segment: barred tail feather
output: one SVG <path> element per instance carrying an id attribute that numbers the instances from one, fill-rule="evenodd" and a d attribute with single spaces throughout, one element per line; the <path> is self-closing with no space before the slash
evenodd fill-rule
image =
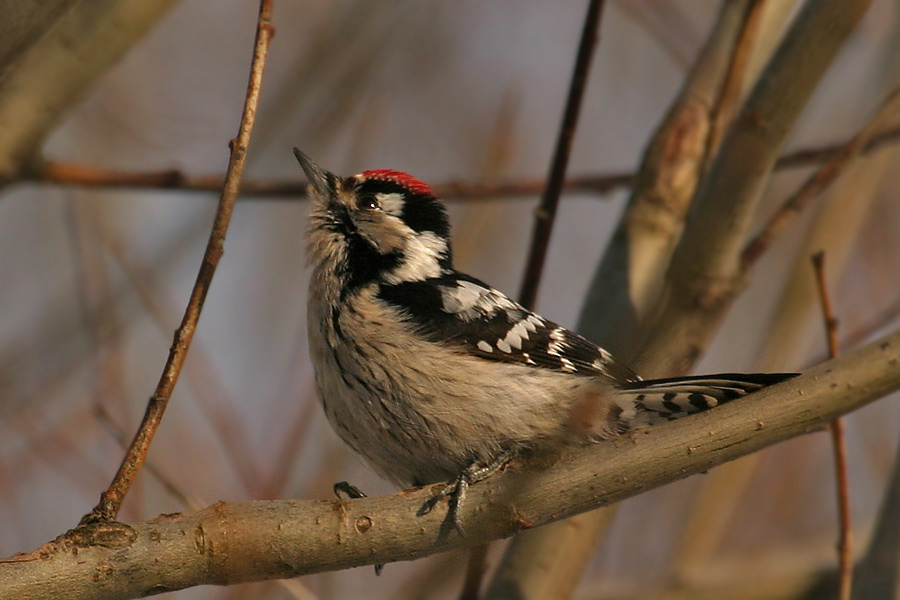
<path id="1" fill-rule="evenodd" d="M 634 405 L 634 411 L 626 411 L 634 416 L 625 424 L 631 428 L 648 427 L 707 410 L 725 402 L 745 396 L 763 388 L 795 377 L 797 373 L 769 373 L 749 374 L 728 373 L 721 374 L 636 381 L 620 389 L 619 393 L 626 396 Z"/>

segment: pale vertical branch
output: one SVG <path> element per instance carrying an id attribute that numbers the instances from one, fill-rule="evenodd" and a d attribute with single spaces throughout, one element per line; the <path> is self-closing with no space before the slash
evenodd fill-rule
<path id="1" fill-rule="evenodd" d="M 636 362 L 639 372 L 670 375 L 685 372 L 704 349 L 744 282 L 740 258 L 759 198 L 767 182 L 782 144 L 816 86 L 841 46 L 870 4 L 870 0 L 837 0 L 827 3 L 810 2 L 806 4 L 764 72 L 723 143 L 719 154 L 698 193 L 666 276 L 666 289 L 654 324 L 646 329 L 650 332 Z"/>
<path id="2" fill-rule="evenodd" d="M 49 33 L 30 47 L 0 81 L 0 179 L 17 172 L 22 165 L 33 157 L 43 140 L 66 112 L 98 77 L 120 59 L 128 49 L 174 5 L 177 0 L 81 0 L 62 16 Z"/>
<path id="3" fill-rule="evenodd" d="M 745 80 L 742 92 L 742 99 L 744 99 L 759 77 L 781 40 L 789 20 L 803 0 L 772 0 L 765 3 L 762 13 L 756 42 L 753 46 L 752 52 L 746 67 Z"/>
<path id="4" fill-rule="evenodd" d="M 0 2 L 0 78 L 9 70 L 22 54 L 41 40 L 73 6 L 77 4 L 79 0 L 19 0 L 15 2 Z"/>
<path id="5" fill-rule="evenodd" d="M 513 540 L 485 595 L 487 599 L 523 600 L 528 599 L 565 599 L 571 597 L 599 541 L 605 534 L 615 518 L 620 505 L 616 504 L 517 534 Z"/>
<path id="6" fill-rule="evenodd" d="M 772 168 L 784 137 L 831 60 L 867 6 L 867 2 L 849 2 L 845 1 L 828 6 L 808 5 L 769 67 L 748 107 L 743 109 L 744 127 L 728 135 L 721 148 L 727 159 L 714 162 L 709 177 L 721 185 L 732 183 L 729 179 L 739 163 L 743 144 L 757 143 L 757 159 Z M 632 269 L 632 258 L 621 236 L 624 230 L 621 226 L 612 244 L 620 244 L 621 253 L 617 266 L 606 267 L 608 252 L 595 275 L 582 318 L 581 330 L 588 333 L 586 324 L 598 319 L 608 319 L 607 326 L 624 321 L 629 307 L 628 285 L 623 284 L 622 277 Z M 512 546 L 495 576 L 496 581 L 513 582 L 501 588 L 489 598 L 512 598 L 519 594 L 527 594 L 528 590 L 517 584 L 523 576 L 506 572 L 517 562 L 525 563 L 515 556 L 554 557 L 577 539 L 583 540 L 593 532 L 602 532 L 602 527 L 587 527 L 575 533 L 555 524 L 556 535 L 540 538 L 540 545 L 525 540 Z M 691 347 L 690 330 L 674 337 L 664 330 L 649 338 L 648 343 L 657 345 L 657 351 L 644 349 L 639 357 L 644 363 L 644 374 L 655 376 L 684 372 L 700 351 Z M 731 52 L 743 24 L 747 6 L 743 5 L 743 10 L 732 17 L 730 43 L 725 44 L 714 64 L 718 63 L 719 67 L 700 70 L 704 79 L 710 76 L 715 83 L 700 87 L 709 91 L 709 104 L 706 109 L 702 135 L 696 137 L 697 147 L 690 155 L 694 168 L 686 168 L 689 192 L 683 197 L 684 211 L 696 186 L 696 173 L 703 161 L 709 126 L 709 112 L 727 68 L 731 63 Z M 756 179 L 747 180 L 746 174 L 735 183 L 752 189 L 743 189 L 744 221 L 736 231 L 720 226 L 718 237 L 707 232 L 693 231 L 684 233 L 715 243 L 730 243 L 733 249 L 732 261 L 737 268 L 738 253 L 744 242 L 744 235 L 757 195 L 768 174 L 767 170 Z M 708 185 L 706 200 L 700 204 L 707 211 L 720 213 L 741 208 L 740 202 L 731 203 L 735 190 L 720 198 L 710 194 Z M 678 238 L 673 232 L 668 241 L 651 252 L 657 278 L 668 259 L 668 247 Z M 675 303 L 670 324 L 676 326 L 681 316 L 697 309 L 691 298 L 687 303 Z M 703 344 L 707 343 L 718 322 L 702 323 L 708 314 L 702 309 L 694 313 L 702 327 Z M 680 351 L 687 358 L 673 372 L 664 360 L 671 353 Z M 622 293 L 619 304 L 596 310 L 608 293 Z M 703 289 L 709 280 L 703 279 L 699 288 L 692 288 L 695 282 L 685 282 L 688 289 L 716 292 L 715 288 Z M 770 127 L 760 128 L 748 115 L 768 119 Z M 647 202 L 646 212 L 655 220 L 659 207 Z M 687 264 L 695 258 L 683 252 L 683 242 L 677 247 L 682 252 L 680 259 Z M 805 41 L 817 42 L 815 56 L 811 56 Z M 648 152 L 646 162 L 653 166 L 662 162 Z M 557 589 L 567 589 L 568 583 L 558 578 Z M 697 221 L 705 216 L 701 212 L 692 219 L 695 230 Z M 673 127 L 667 135 L 675 137 L 680 128 Z M 672 219 L 672 223 L 680 232 L 680 219 Z M 661 158 L 666 157 L 665 146 L 658 149 Z M 568 577 L 581 572 L 574 570 L 564 572 Z M 718 265 L 706 257 L 713 269 Z M 615 346 L 617 353 L 622 353 L 622 348 Z M 716 249 L 704 248 L 707 253 Z M 640 186 L 639 177 L 635 197 Z M 602 343 L 615 342 L 611 338 Z M 719 308 L 724 312 L 726 303 Z"/>
<path id="7" fill-rule="evenodd" d="M 778 338 L 768 341 L 760 352 L 766 361 L 765 367 L 786 364 L 796 360 L 797 355 L 809 341 L 808 334 L 814 322 L 815 283 L 805 258 L 822 249 L 829 255 L 829 277 L 836 281 L 843 271 L 861 228 L 877 197 L 877 191 L 899 153 L 894 149 L 883 149 L 854 165 L 835 181 L 826 201 L 816 215 L 798 253 L 771 324 L 771 330 L 780 332 Z M 900 92 L 895 88 L 887 97 L 870 122 L 854 139 L 883 127 L 896 126 L 900 110 Z M 745 264 L 756 260 L 754 247 L 762 244 L 767 236 L 764 230 L 744 252 Z M 767 230 L 778 227 L 780 212 L 790 216 L 794 210 L 782 210 L 773 217 Z M 898 73 L 895 68 L 892 78 L 897 86 Z M 815 183 L 814 178 L 809 178 L 807 188 Z M 797 200 L 792 200 L 786 207 L 796 206 Z"/>
<path id="8" fill-rule="evenodd" d="M 702 482 L 698 482 L 699 492 L 692 503 L 690 514 L 685 518 L 672 554 L 671 574 L 674 581 L 692 585 L 708 571 L 710 562 L 717 555 L 722 539 L 732 526 L 734 515 L 755 473 L 761 454 L 753 454 L 722 466 L 709 474 Z"/>
<path id="9" fill-rule="evenodd" d="M 639 313 L 655 299 L 654 280 L 659 278 L 677 237 L 704 158 L 711 114 L 747 11 L 748 1 L 725 2 L 713 31 L 697 59 L 681 91 L 649 144 L 626 212 L 593 278 L 580 319 L 579 331 L 620 355 L 628 356 L 634 348 L 626 341 L 634 338 Z M 568 598 L 579 580 L 592 552 L 614 518 L 619 507 L 611 507 L 522 534 L 512 543 L 495 575 L 487 596 L 491 598 L 542 597 Z"/>
<path id="10" fill-rule="evenodd" d="M 649 308 L 656 302 L 662 276 L 682 228 L 684 217 L 695 190 L 706 151 L 712 110 L 730 62 L 730 57 L 749 4 L 746 0 L 724 2 L 715 27 L 696 60 L 681 90 L 648 144 L 626 210 L 592 279 L 579 320 L 579 332 L 627 361 L 637 348 L 638 332 Z"/>

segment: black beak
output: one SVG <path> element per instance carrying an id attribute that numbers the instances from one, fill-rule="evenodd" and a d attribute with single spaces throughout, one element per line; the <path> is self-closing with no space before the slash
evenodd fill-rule
<path id="1" fill-rule="evenodd" d="M 337 177 L 331 173 L 321 168 L 299 149 L 294 147 L 293 152 L 304 172 L 310 184 L 316 192 L 322 195 L 330 195 L 334 193 Z"/>

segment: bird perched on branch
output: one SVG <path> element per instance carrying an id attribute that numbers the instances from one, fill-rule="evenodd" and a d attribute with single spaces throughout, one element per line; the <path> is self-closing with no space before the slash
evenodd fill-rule
<path id="1" fill-rule="evenodd" d="M 390 170 L 372 170 L 343 178 L 320 168 L 301 151 L 293 150 L 309 181 L 311 208 L 308 230 L 308 255 L 313 268 L 308 307 L 308 337 L 319 396 L 329 421 L 341 438 L 382 476 L 399 485 L 448 484 L 422 507 L 426 513 L 444 496 L 453 495 L 451 518 L 462 532 L 459 516 L 467 486 L 492 474 L 520 452 L 610 438 L 630 430 L 650 426 L 704 410 L 788 378 L 790 374 L 729 374 L 644 380 L 602 348 L 567 329 L 524 308 L 498 290 L 454 268 L 447 212 L 430 187 L 406 173 Z"/>

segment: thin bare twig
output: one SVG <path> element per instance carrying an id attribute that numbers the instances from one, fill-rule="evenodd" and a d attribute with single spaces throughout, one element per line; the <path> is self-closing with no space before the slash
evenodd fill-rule
<path id="1" fill-rule="evenodd" d="M 563 184 L 592 59 L 597 40 L 604 4 L 603 0 L 591 0 L 584 23 L 565 108 L 546 187 L 539 206 L 535 213 L 535 223 L 520 296 L 520 302 L 526 307 L 533 308 L 536 299 L 557 208 Z"/>
<path id="2" fill-rule="evenodd" d="M 167 189 L 191 192 L 209 193 L 221 191 L 223 180 L 222 175 L 188 175 L 176 169 L 142 172 L 126 172 L 59 161 L 46 160 L 11 179 L 0 179 L 0 185 L 14 182 L 83 187 L 95 189 Z M 546 188 L 547 182 L 542 179 L 521 179 L 516 181 L 482 182 L 450 181 L 432 187 L 437 195 L 451 200 L 482 201 L 500 198 L 526 198 L 538 195 Z M 241 201 L 262 200 L 296 200 L 305 198 L 306 183 L 293 179 L 285 181 L 248 181 L 241 184 Z M 578 176 L 565 180 L 563 190 L 570 192 L 605 195 L 633 185 L 635 172 L 624 172 Z M 781 155 L 775 166 L 776 170 L 804 167 L 817 164 L 830 159 L 843 148 L 846 142 L 805 148 Z M 900 126 L 886 129 L 872 138 L 862 152 L 867 153 L 900 140 Z"/>
<path id="3" fill-rule="evenodd" d="M 814 173 L 804 183 L 799 189 L 786 200 L 759 234 L 747 244 L 741 255 L 742 269 L 746 272 L 756 264 L 778 234 L 801 212 L 807 207 L 812 200 L 820 196 L 859 155 L 863 149 L 873 141 L 875 132 L 881 128 L 884 122 L 894 116 L 900 109 L 900 87 L 890 93 L 873 116 L 860 131 L 846 142 Z"/>
<path id="4" fill-rule="evenodd" d="M 843 344 L 844 347 L 854 348 L 864 342 L 874 334 L 900 318 L 900 297 L 894 301 L 894 302 L 883 309 L 868 321 L 845 337 Z M 822 362 L 828 358 L 823 356 L 815 362 Z"/>
<path id="5" fill-rule="evenodd" d="M 103 493 L 97 506 L 81 520 L 83 525 L 92 522 L 114 520 L 133 481 L 145 461 L 148 450 L 178 379 L 194 334 L 201 310 L 217 266 L 224 251 L 224 241 L 238 193 L 260 93 L 263 73 L 269 44 L 274 32 L 271 22 L 272 0 L 260 0 L 257 29 L 247 93 L 237 136 L 230 144 L 231 152 L 225 180 L 206 250 L 180 326 L 176 331 L 170 352 L 156 389 L 151 397 L 139 429 L 126 454 L 118 471 L 109 488 Z"/>
<path id="6" fill-rule="evenodd" d="M 838 544 L 839 572 L 839 600 L 850 600 L 851 596 L 853 569 L 853 546 L 848 474 L 843 419 L 839 417 L 830 426 L 834 454 L 840 533 Z M 811 257 L 820 297 L 829 352 L 829 358 L 833 359 L 839 356 L 838 321 L 834 314 L 827 283 L 825 268 L 825 252 L 819 252 Z"/>

